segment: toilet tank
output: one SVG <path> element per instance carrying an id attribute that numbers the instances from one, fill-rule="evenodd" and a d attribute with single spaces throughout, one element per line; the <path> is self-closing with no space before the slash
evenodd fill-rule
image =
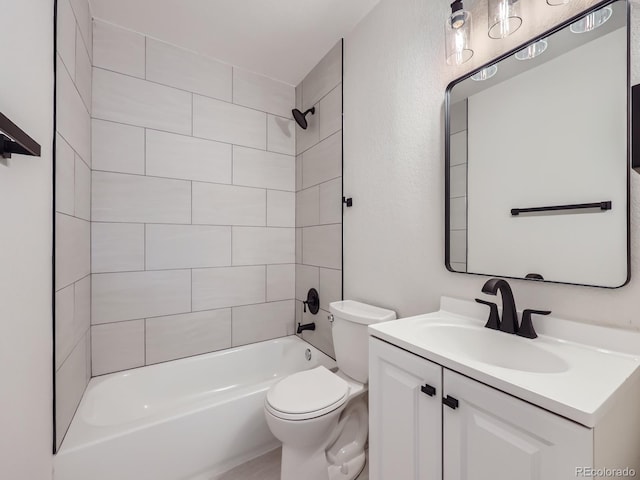
<path id="1" fill-rule="evenodd" d="M 368 325 L 396 319 L 396 315 L 394 311 L 389 310 L 349 300 L 330 303 L 330 310 L 334 318 L 332 332 L 337 364 L 340 370 L 350 377 L 362 383 L 368 383 Z"/>

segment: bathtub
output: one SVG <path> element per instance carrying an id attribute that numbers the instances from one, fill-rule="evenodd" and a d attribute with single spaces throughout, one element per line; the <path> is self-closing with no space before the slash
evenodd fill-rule
<path id="1" fill-rule="evenodd" d="M 223 351 L 93 378 L 89 384 L 61 447 L 54 459 L 54 480 L 210 480 L 233 467 L 278 447 L 279 443 L 271 434 L 264 417 L 263 404 L 267 389 L 283 376 L 320 365 L 333 369 L 335 361 L 297 337 L 292 336 Z"/>

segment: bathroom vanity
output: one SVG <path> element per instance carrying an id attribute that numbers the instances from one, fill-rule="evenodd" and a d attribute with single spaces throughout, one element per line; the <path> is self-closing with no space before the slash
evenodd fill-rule
<path id="1" fill-rule="evenodd" d="M 487 308 L 472 302 L 443 297 L 440 311 L 369 327 L 370 339 L 370 479 L 375 480 L 401 479 L 406 480 L 519 479 L 564 480 L 574 478 L 630 478 L 640 471 L 640 333 L 582 324 L 551 317 L 535 317 L 534 322 L 539 338 L 528 339 L 485 328 Z"/>

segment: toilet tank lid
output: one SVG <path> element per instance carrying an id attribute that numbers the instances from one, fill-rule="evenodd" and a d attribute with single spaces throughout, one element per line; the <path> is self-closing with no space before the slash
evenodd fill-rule
<path id="1" fill-rule="evenodd" d="M 332 314 L 345 320 L 367 325 L 396 319 L 396 314 L 394 311 L 381 308 L 350 300 L 335 302 L 330 304 L 330 310 Z"/>

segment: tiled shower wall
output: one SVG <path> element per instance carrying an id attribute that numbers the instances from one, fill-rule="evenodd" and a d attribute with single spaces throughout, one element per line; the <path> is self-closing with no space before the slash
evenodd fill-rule
<path id="1" fill-rule="evenodd" d="M 91 152 L 92 32 L 91 16 L 87 0 L 57 0 L 57 107 L 55 188 L 55 332 L 56 446 L 60 445 L 91 375 L 90 330 L 90 309 L 91 293 L 90 258 L 91 182 Z"/>
<path id="2" fill-rule="evenodd" d="M 290 111 L 295 102 L 295 88 L 102 22 L 94 23 L 92 266 L 92 329 L 93 375 L 98 375 L 292 334 L 294 325 L 295 271 L 295 133 Z"/>
<path id="3" fill-rule="evenodd" d="M 451 181 L 450 200 L 450 259 L 451 267 L 457 272 L 467 272 L 467 181 L 468 163 L 467 157 L 468 121 L 468 103 L 466 99 L 451 106 L 450 159 L 450 177 Z"/>
<path id="4" fill-rule="evenodd" d="M 315 115 L 306 117 L 309 125 L 307 131 L 297 128 L 296 189 L 296 321 L 303 323 L 316 322 L 316 331 L 303 331 L 302 338 L 331 356 L 335 356 L 330 323 L 328 319 L 330 302 L 342 300 L 342 54 L 341 40 L 319 63 L 296 89 L 296 106 L 303 111 L 315 105 Z M 321 309 L 316 316 L 304 311 L 303 303 L 310 288 L 315 288 L 319 291 Z"/>

